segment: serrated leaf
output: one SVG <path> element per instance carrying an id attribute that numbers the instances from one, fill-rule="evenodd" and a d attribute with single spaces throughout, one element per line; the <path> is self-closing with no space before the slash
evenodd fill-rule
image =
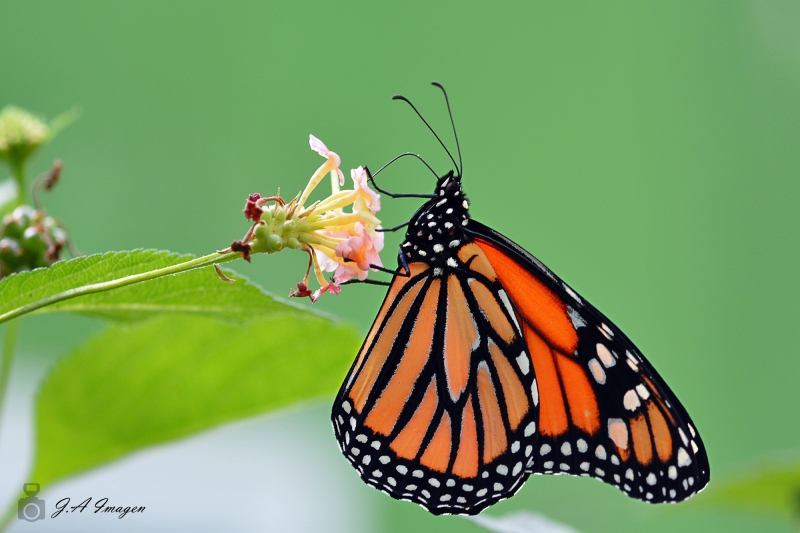
<path id="1" fill-rule="evenodd" d="M 145 447 L 186 436 L 225 422 L 261 413 L 307 399 L 335 393 L 358 348 L 360 339 L 352 327 L 316 318 L 257 319 L 243 326 L 202 317 L 167 315 L 131 328 L 111 327 L 63 360 L 45 382 L 37 401 L 37 444 L 33 478 L 44 487 L 56 480 L 85 471 Z"/>
<path id="2" fill-rule="evenodd" d="M 119 321 L 130 321 L 145 318 L 157 313 L 196 313 L 237 320 L 245 320 L 254 316 L 279 313 L 308 314 L 301 307 L 276 300 L 270 295 L 245 279 L 230 273 L 238 281 L 233 284 L 222 283 L 212 266 L 138 283 L 104 292 L 80 296 L 41 308 L 35 312 L 71 312 Z M 192 256 L 152 250 L 138 250 L 127 252 L 111 252 L 59 262 L 48 268 L 15 274 L 0 281 L 0 315 L 62 293 L 92 284 L 110 281 L 178 264 L 190 260 Z"/>
<path id="3" fill-rule="evenodd" d="M 783 458 L 760 461 L 743 472 L 728 479 L 715 483 L 699 503 L 760 511 L 784 516 L 792 514 L 800 517 L 800 454 L 795 453 Z"/>

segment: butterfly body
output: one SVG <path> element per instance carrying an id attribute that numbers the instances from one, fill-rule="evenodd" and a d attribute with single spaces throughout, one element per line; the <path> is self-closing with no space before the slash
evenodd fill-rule
<path id="1" fill-rule="evenodd" d="M 609 320 L 533 256 L 501 234 L 471 219 L 460 176 L 451 172 L 438 179 L 435 195 L 413 215 L 400 250 L 399 266 L 374 323 L 335 400 L 331 417 L 339 448 L 367 483 L 395 498 L 415 502 L 434 514 L 474 514 L 518 491 L 531 473 L 595 477 L 633 497 L 651 503 L 677 502 L 692 496 L 709 482 L 709 468 L 704 446 L 683 406 L 630 340 Z"/>

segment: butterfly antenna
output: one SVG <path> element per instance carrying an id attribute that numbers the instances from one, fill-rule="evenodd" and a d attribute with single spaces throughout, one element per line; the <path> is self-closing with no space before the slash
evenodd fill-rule
<path id="1" fill-rule="evenodd" d="M 448 95 L 443 85 L 439 82 L 434 80 L 431 84 L 439 88 L 443 93 L 445 98 L 448 111 L 457 147 L 459 158 L 459 175 L 463 175 L 463 163 L 461 151 L 456 129 L 449 101 Z"/>
<path id="2" fill-rule="evenodd" d="M 403 157 L 410 156 L 414 157 L 420 161 L 431 171 L 434 176 L 438 179 L 439 176 L 435 170 L 431 166 L 427 161 L 418 154 L 411 152 L 407 152 L 399 155 L 395 157 L 385 164 L 377 171 L 371 176 L 375 177 L 382 171 L 390 165 Z"/>
<path id="3" fill-rule="evenodd" d="M 404 96 L 398 94 L 392 97 L 393 100 L 402 100 L 406 102 L 415 112 L 433 134 L 444 149 L 450 158 L 456 168 L 459 168 L 454 158 L 441 139 L 430 125 L 424 118 L 414 105 Z M 460 168 L 459 170 L 459 176 L 461 173 Z"/>

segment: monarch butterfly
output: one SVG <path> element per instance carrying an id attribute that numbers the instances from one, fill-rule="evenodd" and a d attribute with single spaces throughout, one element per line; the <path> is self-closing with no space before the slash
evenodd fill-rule
<path id="1" fill-rule="evenodd" d="M 631 497 L 653 504 L 686 500 L 708 484 L 710 467 L 703 443 L 682 404 L 630 340 L 613 323 L 526 250 L 498 232 L 470 218 L 469 203 L 462 189 L 461 168 L 447 151 L 456 169 L 438 178 L 434 195 L 412 216 L 399 252 L 398 267 L 378 314 L 336 398 L 331 419 L 341 451 L 368 484 L 397 499 L 413 501 L 434 514 L 475 514 L 517 492 L 531 474 L 590 476 L 615 486 Z"/>

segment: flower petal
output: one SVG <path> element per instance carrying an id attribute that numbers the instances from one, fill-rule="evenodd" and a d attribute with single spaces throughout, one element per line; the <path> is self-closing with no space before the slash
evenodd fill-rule
<path id="1" fill-rule="evenodd" d="M 351 169 L 351 177 L 354 182 L 354 187 L 356 191 L 359 191 L 364 198 L 368 207 L 373 214 L 380 210 L 380 196 L 368 186 L 368 175 L 366 171 L 363 167 L 360 166 L 356 169 Z"/>
<path id="2" fill-rule="evenodd" d="M 329 151 L 325 144 L 320 140 L 313 135 L 309 135 L 309 142 L 311 149 L 315 151 L 320 155 L 327 158 Z"/>

